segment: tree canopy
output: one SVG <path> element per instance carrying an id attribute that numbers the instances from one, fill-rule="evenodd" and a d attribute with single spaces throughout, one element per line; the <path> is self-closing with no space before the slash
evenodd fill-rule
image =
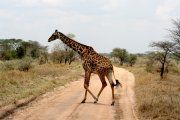
<path id="1" fill-rule="evenodd" d="M 8 60 L 12 59 L 23 58 L 25 56 L 29 56 L 33 58 L 38 58 L 40 55 L 41 51 L 47 51 L 47 47 L 41 45 L 36 41 L 28 40 L 30 41 L 25 41 L 21 39 L 0 39 L 0 43 L 3 48 L 3 51 L 0 52 L 2 52 L 1 59 Z"/>

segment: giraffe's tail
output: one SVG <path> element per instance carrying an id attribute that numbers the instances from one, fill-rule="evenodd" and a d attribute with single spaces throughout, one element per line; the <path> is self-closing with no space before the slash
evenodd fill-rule
<path id="1" fill-rule="evenodd" d="M 119 86 L 122 87 L 122 85 L 119 81 L 119 80 L 115 78 L 114 69 L 113 72 L 114 78 L 116 81 L 114 86 L 119 87 Z"/>

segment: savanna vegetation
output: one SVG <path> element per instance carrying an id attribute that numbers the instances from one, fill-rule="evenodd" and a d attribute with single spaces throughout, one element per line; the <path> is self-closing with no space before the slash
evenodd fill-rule
<path id="1" fill-rule="evenodd" d="M 65 85 L 66 83 L 77 79 L 83 72 L 83 70 L 80 63 L 81 59 L 75 51 L 65 45 L 61 43 L 55 45 L 49 54 L 47 47 L 41 45 L 35 41 L 26 41 L 19 39 L 1 39 L 0 43 L 0 107 L 1 107 L 10 103 L 14 103 L 18 100 L 30 96 L 30 95 L 37 96 L 50 90 L 61 85 Z M 135 54 L 129 53 L 126 49 L 120 48 L 114 48 L 110 54 L 105 53 L 101 54 L 108 57 L 118 66 L 123 67 L 131 71 L 135 76 L 136 82 L 135 91 L 136 101 L 136 105 L 138 116 L 141 120 L 148 119 L 154 119 L 165 120 L 180 119 L 180 101 L 180 63 L 179 65 L 180 57 L 180 20 L 173 20 L 174 27 L 168 30 L 169 34 L 168 40 L 159 41 L 150 43 L 151 48 L 152 46 L 152 51 L 142 54 Z M 76 36 L 73 34 L 68 34 L 69 38 L 73 38 Z"/>
<path id="2" fill-rule="evenodd" d="M 180 65 L 179 65 L 174 61 L 172 61 L 170 67 L 169 65 L 169 70 L 168 74 L 166 73 L 164 78 L 162 79 L 159 75 L 160 71 L 156 70 L 159 69 L 158 64 L 151 66 L 151 72 L 147 71 L 147 63 L 150 64 L 148 58 L 144 57 L 138 57 L 137 64 L 132 67 L 125 66 L 123 67 L 127 69 L 134 74 L 135 78 L 136 85 L 135 86 L 136 108 L 140 120 L 150 119 L 165 120 L 178 120 L 180 117 L 179 115 L 180 111 L 180 102 L 179 104 L 180 98 Z"/>
<path id="3" fill-rule="evenodd" d="M 63 86 L 69 82 L 76 80 L 82 75 L 83 72 L 80 62 L 79 56 L 72 50 L 60 42 L 59 44 L 54 46 L 51 53 L 48 53 L 47 47 L 41 45 L 36 41 L 26 41 L 19 39 L 1 39 L 0 42 L 0 60 L 1 58 L 0 65 L 0 107 L 10 104 L 14 104 L 17 101 L 21 99 L 26 98 L 30 96 L 38 96 L 48 91 L 50 91 L 59 86 Z M 76 37 L 72 34 L 69 34 L 69 37 Z"/>
<path id="4" fill-rule="evenodd" d="M 179 45 L 180 37 L 180 20 L 173 20 L 173 25 L 174 25 L 173 29 L 167 30 L 170 32 L 169 35 L 169 40 L 154 42 L 150 43 L 150 45 L 154 51 L 148 52 L 145 54 L 137 54 L 137 59 L 136 64 L 132 67 L 127 66 L 129 65 L 120 66 L 127 69 L 135 75 L 135 80 L 136 84 L 135 89 L 136 104 L 136 108 L 138 115 L 139 119 L 144 120 L 148 119 L 163 120 L 179 120 L 180 118 L 180 114 L 179 116 L 180 110 L 180 75 L 180 66 L 179 62 L 180 56 L 179 57 L 180 50 L 179 52 L 180 43 Z"/>

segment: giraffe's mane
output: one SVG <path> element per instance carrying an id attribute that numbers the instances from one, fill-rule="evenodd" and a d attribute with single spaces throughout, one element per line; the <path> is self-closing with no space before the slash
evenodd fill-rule
<path id="1" fill-rule="evenodd" d="M 80 43 L 77 41 L 71 38 L 70 38 L 66 35 L 60 32 L 57 32 L 65 36 L 71 40 L 72 40 L 83 46 L 92 51 L 95 51 L 92 46 L 90 46 Z"/>

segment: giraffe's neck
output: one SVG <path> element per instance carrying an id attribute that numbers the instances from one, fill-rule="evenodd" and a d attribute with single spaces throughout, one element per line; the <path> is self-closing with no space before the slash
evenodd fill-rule
<path id="1" fill-rule="evenodd" d="M 89 51 L 87 52 L 94 51 L 95 52 L 92 47 L 84 45 L 74 40 L 73 40 L 66 36 L 62 33 L 59 32 L 59 39 L 65 44 L 74 50 L 74 51 L 78 52 L 79 55 L 82 55 L 80 56 L 84 58 L 84 56 L 85 52 Z"/>

